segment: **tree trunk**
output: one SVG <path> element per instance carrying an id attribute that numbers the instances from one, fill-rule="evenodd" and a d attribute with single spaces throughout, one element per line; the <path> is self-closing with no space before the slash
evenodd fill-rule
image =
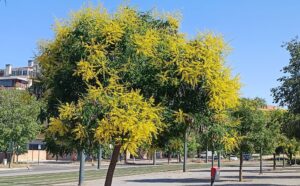
<path id="1" fill-rule="evenodd" d="M 81 186 L 83 184 L 84 178 L 84 170 L 85 156 L 83 149 L 81 152 L 80 150 L 80 164 L 79 173 L 79 177 L 78 186 Z"/>
<path id="2" fill-rule="evenodd" d="M 9 167 L 10 169 L 11 167 L 11 153 L 9 153 L 8 163 Z"/>
<path id="3" fill-rule="evenodd" d="M 243 163 L 243 154 L 244 153 L 240 152 L 240 160 L 239 173 L 239 180 L 240 182 L 243 181 L 242 171 Z"/>
<path id="4" fill-rule="evenodd" d="M 285 153 L 283 153 L 283 167 L 285 167 Z"/>
<path id="5" fill-rule="evenodd" d="M 263 174 L 262 165 L 262 147 L 260 147 L 260 174 Z"/>
<path id="6" fill-rule="evenodd" d="M 179 159 L 179 163 L 182 163 L 181 155 L 179 151 L 178 155 Z"/>
<path id="7" fill-rule="evenodd" d="M 154 150 L 153 157 L 153 165 L 156 165 L 156 150 Z"/>
<path id="8" fill-rule="evenodd" d="M 112 185 L 112 181 L 115 168 L 118 160 L 118 156 L 120 152 L 121 146 L 122 145 L 115 145 L 109 166 L 107 173 L 105 182 L 105 186 L 110 186 Z"/>
<path id="9" fill-rule="evenodd" d="M 14 155 L 13 151 L 12 151 L 9 156 L 9 168 L 13 167 L 10 165 L 14 162 L 12 161 L 13 159 L 13 155 Z"/>
<path id="10" fill-rule="evenodd" d="M 184 157 L 183 168 L 183 172 L 186 172 L 186 168 L 187 158 L 187 130 L 185 131 L 184 146 Z"/>
<path id="11" fill-rule="evenodd" d="M 292 165 L 292 155 L 293 157 L 292 152 L 289 156 L 290 161 L 290 165 Z"/>
<path id="12" fill-rule="evenodd" d="M 170 152 L 168 152 L 168 164 L 170 164 Z"/>
<path id="13" fill-rule="evenodd" d="M 218 150 L 217 154 L 218 152 L 218 166 L 220 169 L 221 165 L 221 161 L 220 152 Z"/>
<path id="14" fill-rule="evenodd" d="M 205 163 L 208 163 L 208 142 L 206 145 L 206 158 Z"/>
<path id="15" fill-rule="evenodd" d="M 273 153 L 273 170 L 276 170 L 276 153 Z"/>
<path id="16" fill-rule="evenodd" d="M 212 162 L 211 163 L 211 167 L 214 167 L 214 143 L 212 146 L 212 153 L 211 158 Z"/>
<path id="17" fill-rule="evenodd" d="M 101 165 L 102 153 L 102 149 L 100 144 L 97 155 L 98 162 L 97 163 L 97 169 L 100 170 Z"/>

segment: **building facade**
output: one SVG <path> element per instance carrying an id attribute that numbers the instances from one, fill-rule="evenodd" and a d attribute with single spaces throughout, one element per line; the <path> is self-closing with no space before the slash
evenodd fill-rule
<path id="1" fill-rule="evenodd" d="M 37 75 L 39 71 L 39 67 L 37 63 L 33 60 L 28 60 L 28 62 L 27 66 L 21 67 L 14 67 L 10 64 L 6 64 L 4 68 L 0 70 L 0 89 L 12 89 L 25 90 L 31 86 L 32 84 L 33 78 L 37 77 Z M 45 137 L 41 134 L 39 135 L 38 135 L 36 139 L 28 143 L 28 152 L 19 156 L 17 157 L 19 158 L 14 157 L 14 159 L 19 159 L 17 160 L 21 162 L 30 161 L 35 162 L 41 160 L 46 160 L 47 158 L 47 154 L 45 150 L 45 146 L 43 141 Z M 3 152 L 1 153 L 0 151 L 0 163 L 2 163 L 5 156 Z"/>
<path id="2" fill-rule="evenodd" d="M 17 89 L 24 90 L 28 88 L 32 85 L 32 79 L 37 76 L 37 74 L 39 70 L 38 66 L 36 62 L 32 60 L 29 60 L 27 66 L 23 67 L 14 67 L 10 64 L 6 64 L 4 69 L 0 69 L 0 86 L 1 88 L 10 89 Z"/>

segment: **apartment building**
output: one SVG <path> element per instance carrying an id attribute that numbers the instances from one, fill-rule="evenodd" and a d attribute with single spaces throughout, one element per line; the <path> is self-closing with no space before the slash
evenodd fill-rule
<path id="1" fill-rule="evenodd" d="M 28 62 L 26 66 L 22 67 L 14 67 L 10 64 L 6 64 L 4 69 L 0 69 L 0 89 L 14 89 L 25 90 L 31 86 L 33 80 L 37 75 L 39 71 L 39 67 L 35 61 L 33 60 L 28 60 Z M 45 149 L 44 141 L 43 143 L 44 138 L 43 134 L 39 134 L 36 139 L 28 143 L 28 152 L 19 156 L 18 159 L 20 162 L 23 161 L 33 161 L 46 160 L 47 156 Z M 0 163 L 3 162 L 4 157 L 4 153 L 0 153 Z"/>
<path id="2" fill-rule="evenodd" d="M 6 64 L 4 69 L 0 69 L 0 87 L 7 89 L 19 89 L 24 90 L 28 88 L 32 85 L 32 78 L 36 77 L 37 74 L 39 70 L 38 66 L 36 62 L 32 60 L 29 60 L 27 66 L 23 67 L 14 67 L 10 64 Z"/>

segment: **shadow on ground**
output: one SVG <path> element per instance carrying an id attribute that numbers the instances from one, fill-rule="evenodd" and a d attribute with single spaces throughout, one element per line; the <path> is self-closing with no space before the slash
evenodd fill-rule
<path id="1" fill-rule="evenodd" d="M 248 183 L 236 183 L 232 184 L 216 184 L 216 186 L 282 186 L 284 185 L 272 184 L 264 184 Z M 210 184 L 206 184 L 208 185 L 200 185 L 203 186 L 210 186 Z M 194 185 L 183 185 L 186 186 L 196 186 Z M 299 186 L 297 185 L 288 185 L 291 186 Z"/>
<path id="2" fill-rule="evenodd" d="M 128 180 L 125 181 L 129 182 L 147 183 L 180 183 L 197 183 L 201 184 L 210 183 L 211 180 L 208 178 L 204 179 L 192 178 L 158 178 L 154 179 L 146 179 Z M 230 180 L 226 179 L 228 180 L 220 180 L 217 182 L 224 182 L 233 181 L 237 181 L 235 180 Z"/>
<path id="3" fill-rule="evenodd" d="M 247 182 L 249 181 L 257 179 L 265 180 L 267 179 L 271 180 L 275 178 L 278 179 L 287 179 L 285 180 L 294 179 L 299 179 L 299 176 L 287 175 L 281 175 L 280 173 L 287 173 L 296 172 L 300 171 L 300 167 L 288 167 L 284 168 L 280 168 L 274 171 L 272 169 L 266 168 L 264 170 L 264 174 L 260 175 L 259 174 L 258 170 L 244 170 L 243 172 L 253 173 L 257 173 L 257 175 L 244 175 L 243 177 L 246 182 L 238 182 L 238 174 L 238 170 L 222 170 L 221 168 L 221 177 L 219 181 L 217 181 L 215 185 L 228 186 L 252 186 L 250 185 L 257 186 L 284 186 L 281 184 L 255 183 Z M 204 178 L 157 178 L 147 179 L 125 180 L 130 183 L 130 182 L 134 183 L 157 183 L 168 184 L 170 185 L 175 183 L 180 184 L 187 186 L 190 186 L 198 184 L 199 185 L 210 185 L 210 179 L 211 178 L 208 177 Z M 236 176 L 222 176 L 222 172 L 224 173 L 229 172 L 227 173 L 236 172 L 237 174 Z M 188 172 L 207 172 L 209 176 L 209 170 L 191 170 Z M 272 175 L 268 175 L 268 173 L 279 173 L 276 176 Z M 296 186 L 298 185 L 293 185 Z"/>
<path id="4" fill-rule="evenodd" d="M 204 179 L 186 178 L 179 179 L 175 178 L 173 179 L 171 178 L 160 178 L 156 179 L 145 179 L 131 180 L 127 180 L 127 182 L 146 183 L 165 183 L 163 184 L 170 183 L 168 184 L 177 183 L 181 183 L 185 185 L 186 186 L 195 186 L 194 184 L 197 183 L 203 186 L 207 185 L 208 186 L 210 185 L 210 179 Z M 217 181 L 215 185 L 222 186 L 251 186 L 249 185 L 258 186 L 281 186 L 283 185 L 271 184 L 245 183 L 239 183 L 235 180 L 221 180 Z M 238 183 L 223 183 L 230 181 L 235 181 Z M 187 185 L 189 184 L 193 184 L 194 185 Z"/>
<path id="5" fill-rule="evenodd" d="M 223 170 L 222 167 L 220 172 L 222 173 L 223 172 L 234 172 L 238 173 L 239 170 L 238 169 L 234 170 Z M 189 172 L 206 172 L 210 173 L 210 170 L 208 169 L 206 170 L 189 170 Z M 243 170 L 243 172 L 250 172 L 255 173 L 255 172 L 259 173 L 259 170 Z M 272 171 L 272 169 L 264 169 L 263 171 L 267 172 Z M 282 172 L 281 170 L 280 172 Z"/>

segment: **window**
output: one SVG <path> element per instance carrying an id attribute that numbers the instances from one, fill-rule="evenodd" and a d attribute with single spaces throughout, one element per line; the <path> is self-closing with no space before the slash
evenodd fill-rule
<path id="1" fill-rule="evenodd" d="M 29 150 L 38 150 L 38 145 L 41 145 L 41 149 L 39 150 L 45 150 L 46 148 L 44 144 L 29 144 Z"/>
<path id="2" fill-rule="evenodd" d="M 11 80 L 0 80 L 0 86 L 9 87 L 13 87 L 13 81 Z"/>

